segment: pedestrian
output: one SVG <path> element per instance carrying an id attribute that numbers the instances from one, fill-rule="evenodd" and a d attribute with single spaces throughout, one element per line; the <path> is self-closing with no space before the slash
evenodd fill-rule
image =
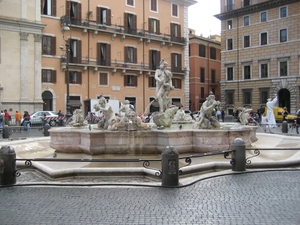
<path id="1" fill-rule="evenodd" d="M 283 121 L 287 121 L 287 117 L 289 113 L 288 112 L 286 107 L 284 107 L 283 110 L 282 114 L 283 116 Z"/>
<path id="2" fill-rule="evenodd" d="M 296 130 L 297 134 L 299 134 L 300 120 L 300 112 L 298 115 L 297 113 L 296 126 Z"/>
<path id="3" fill-rule="evenodd" d="M 48 122 L 49 124 L 48 118 L 47 120 L 47 116 L 44 112 L 43 114 L 42 120 L 43 122 L 43 128 Z"/>
<path id="4" fill-rule="evenodd" d="M 59 126 L 63 126 L 64 116 L 64 115 L 61 111 L 60 109 L 58 113 Z"/>
<path id="5" fill-rule="evenodd" d="M 222 122 L 224 122 L 225 116 L 225 112 L 222 108 L 221 113 Z"/>
<path id="6" fill-rule="evenodd" d="M 1 110 L 0 117 L 0 128 L 2 129 L 4 125 L 4 114 L 3 110 Z"/>
<path id="7" fill-rule="evenodd" d="M 5 108 L 4 113 L 4 121 L 5 125 L 9 126 L 10 125 L 11 117 L 7 110 Z"/>
<path id="8" fill-rule="evenodd" d="M 265 133 L 266 131 L 266 130 L 267 125 L 270 132 L 271 133 L 272 133 L 270 129 L 270 126 L 268 124 L 268 120 L 266 112 L 265 111 L 262 115 L 261 120 L 261 124 L 262 128 L 264 131 Z"/>
<path id="9" fill-rule="evenodd" d="M 17 109 L 15 115 L 16 125 L 19 126 L 21 125 L 21 119 L 22 115 L 21 114 Z"/>
<path id="10" fill-rule="evenodd" d="M 30 130 L 30 116 L 28 112 L 29 111 L 24 111 L 23 118 L 24 122 L 23 120 L 24 131 L 26 131 Z"/>

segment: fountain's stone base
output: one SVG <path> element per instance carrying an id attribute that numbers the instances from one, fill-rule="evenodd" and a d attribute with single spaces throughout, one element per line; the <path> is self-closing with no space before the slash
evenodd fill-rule
<path id="1" fill-rule="evenodd" d="M 243 139 L 247 147 L 253 142 L 257 141 L 256 134 L 257 127 L 248 127 L 246 126 L 241 129 L 231 130 L 195 130 L 191 129 L 183 130 L 158 130 L 136 131 L 109 131 L 97 130 L 95 129 L 91 131 L 85 128 L 81 129 L 69 127 L 61 127 L 63 128 L 56 127 L 49 130 L 51 138 L 50 141 L 50 147 L 54 149 L 58 152 L 71 153 L 85 153 L 93 155 L 106 154 L 158 154 L 162 153 L 166 146 L 173 146 L 177 149 L 179 153 L 200 153 L 218 151 L 229 150 L 233 141 L 237 138 Z"/>

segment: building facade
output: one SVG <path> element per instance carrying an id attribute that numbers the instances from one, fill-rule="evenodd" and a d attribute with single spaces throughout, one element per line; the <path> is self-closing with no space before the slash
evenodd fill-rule
<path id="1" fill-rule="evenodd" d="M 190 32 L 189 38 L 190 78 L 190 103 L 192 111 L 198 111 L 202 105 L 203 102 L 206 101 L 206 97 L 210 94 L 211 90 L 215 94 L 216 100 L 221 100 L 220 91 L 221 67 L 221 38 L 217 35 L 207 38 L 200 36 L 198 36 Z"/>
<path id="2" fill-rule="evenodd" d="M 268 98 L 273 98 L 276 94 L 278 97 L 278 106 L 283 107 L 287 107 L 290 113 L 294 113 L 299 108 L 300 100 L 300 53 L 299 49 L 300 43 L 300 29 L 299 25 L 300 17 L 300 0 L 221 0 L 221 13 L 215 16 L 221 20 L 222 32 L 222 40 L 221 44 L 222 48 L 221 57 L 222 64 L 221 79 L 221 100 L 229 115 L 233 112 L 235 107 L 247 107 L 251 108 L 255 111 L 262 105 L 266 104 Z"/>
<path id="3" fill-rule="evenodd" d="M 25 110 L 32 112 L 40 110 L 43 108 L 43 104 L 41 94 L 41 52 L 42 30 L 45 26 L 41 24 L 40 7 L 39 1 L 33 1 L 28 5 L 26 1 L 14 0 L 2 0 L 0 3 L 0 72 L 0 109 L 2 110 L 7 109 L 10 114 L 13 116 L 16 110 L 23 112 Z"/>
<path id="4" fill-rule="evenodd" d="M 101 94 L 110 99 L 114 99 L 123 102 L 128 99 L 136 109 L 137 113 L 141 113 L 155 97 L 155 82 L 154 75 L 160 61 L 164 58 L 169 64 L 169 68 L 173 74 L 173 84 L 175 88 L 169 96 L 174 104 L 181 105 L 185 108 L 189 108 L 189 76 L 188 37 L 188 7 L 197 2 L 193 0 L 100 0 L 73 1 L 41 0 L 42 23 L 48 25 L 43 29 L 42 48 L 42 97 L 44 104 L 44 110 L 67 111 L 66 104 L 69 90 L 69 99 L 71 110 L 81 107 L 86 114 L 90 111 L 91 99 L 95 99 Z M 152 110 L 158 105 L 153 105 Z"/>

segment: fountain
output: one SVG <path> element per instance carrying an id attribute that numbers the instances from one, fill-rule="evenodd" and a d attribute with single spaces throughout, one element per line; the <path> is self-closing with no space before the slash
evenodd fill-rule
<path id="1" fill-rule="evenodd" d="M 50 129 L 50 147 L 61 153 L 84 153 L 92 155 L 115 154 L 131 154 L 135 155 L 152 154 L 161 154 L 166 146 L 173 146 L 178 150 L 179 154 L 186 153 L 198 153 L 227 150 L 231 148 L 231 144 L 235 138 L 242 138 L 248 147 L 257 140 L 256 133 L 257 127 L 245 126 L 234 124 L 220 124 L 213 115 L 214 109 L 220 106 L 220 102 L 215 100 L 215 95 L 211 92 L 207 99 L 201 106 L 199 119 L 193 123 L 192 121 L 186 121 L 178 126 L 178 120 L 186 117 L 180 116 L 179 108 L 171 104 L 171 100 L 168 96 L 170 92 L 175 88 L 172 85 L 172 73 L 166 69 L 168 64 L 163 59 L 160 65 L 160 69 L 157 69 L 155 74 L 156 84 L 156 99 L 159 104 L 159 112 L 153 113 L 153 118 L 154 124 L 144 124 L 129 105 L 123 107 L 126 115 L 121 118 L 115 116 L 111 106 L 107 103 L 105 98 L 101 94 L 98 104 L 94 105 L 94 110 L 101 110 L 105 117 L 99 121 L 97 127 L 80 126 L 56 127 Z M 78 115 L 74 115 L 75 120 L 82 117 Z M 173 123 L 175 114 L 175 123 Z M 78 121 L 73 123 L 77 125 Z"/>

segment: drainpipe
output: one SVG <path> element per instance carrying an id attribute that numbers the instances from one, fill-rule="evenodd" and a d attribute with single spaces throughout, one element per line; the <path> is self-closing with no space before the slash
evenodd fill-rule
<path id="1" fill-rule="evenodd" d="M 143 73 L 142 72 L 143 86 L 143 101 L 142 105 L 143 109 L 143 113 L 145 110 L 145 100 L 146 102 L 145 95 L 145 76 L 144 78 L 145 74 Z M 143 55 L 142 60 L 143 68 L 142 68 L 144 71 L 145 59 L 144 61 L 145 57 L 145 43 L 143 40 L 142 44 L 143 44 L 142 49 Z M 145 30 L 145 0 L 143 0 L 143 33 Z"/>
<path id="2" fill-rule="evenodd" d="M 87 95 L 89 100 L 90 98 L 90 71 L 91 70 L 87 69 L 88 73 L 88 84 L 87 86 L 88 88 L 87 93 L 88 91 Z M 88 32 L 88 64 L 89 66 L 90 56 L 90 32 Z M 88 2 L 88 13 L 90 10 L 90 0 Z M 90 22 L 90 18 L 88 16 L 88 23 Z"/>
<path id="3" fill-rule="evenodd" d="M 237 83 L 238 99 L 238 103 L 239 101 L 239 91 L 240 93 L 239 86 L 239 78 L 240 80 L 239 75 L 239 18 L 237 14 Z"/>

